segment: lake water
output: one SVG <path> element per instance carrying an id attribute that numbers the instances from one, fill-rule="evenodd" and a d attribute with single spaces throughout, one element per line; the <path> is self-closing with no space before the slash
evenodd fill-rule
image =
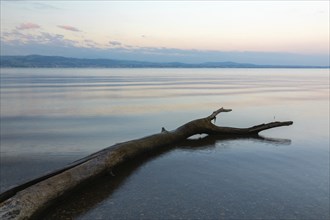
<path id="1" fill-rule="evenodd" d="M 191 120 L 207 116 L 219 107 L 232 108 L 232 112 L 219 114 L 216 125 L 243 127 L 274 121 L 293 120 L 294 125 L 264 131 L 260 134 L 265 138 L 226 139 L 207 137 L 201 140 L 196 139 L 170 147 L 166 150 L 135 161 L 110 174 L 78 190 L 48 210 L 45 219 L 189 219 L 329 219 L 329 69 L 1 69 L 1 191 L 64 165 L 113 144 L 160 132 L 162 127 L 171 130 Z"/>

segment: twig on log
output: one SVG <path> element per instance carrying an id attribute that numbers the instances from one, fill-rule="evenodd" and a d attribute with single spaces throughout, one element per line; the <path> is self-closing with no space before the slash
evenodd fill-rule
<path id="1" fill-rule="evenodd" d="M 248 128 L 242 128 L 220 127 L 212 124 L 212 120 L 221 112 L 230 112 L 231 109 L 220 108 L 207 117 L 189 122 L 172 131 L 167 131 L 164 129 L 161 133 L 130 141 L 116 144 L 73 163 L 64 168 L 18 186 L 5 192 L 0 195 L 0 219 L 28 219 L 38 215 L 43 210 L 57 199 L 83 183 L 111 170 L 115 167 L 125 162 L 130 159 L 140 155 L 147 151 L 149 151 L 176 143 L 196 134 L 221 135 L 221 134 L 242 136 L 247 135 L 255 135 L 264 130 L 276 127 L 292 125 L 293 121 L 279 122 L 273 122 L 259 125 Z"/>
<path id="2" fill-rule="evenodd" d="M 229 109 L 224 109 L 223 107 L 215 111 L 209 116 L 207 118 L 211 121 L 216 118 L 217 115 L 222 112 L 229 112 L 233 110 Z"/>

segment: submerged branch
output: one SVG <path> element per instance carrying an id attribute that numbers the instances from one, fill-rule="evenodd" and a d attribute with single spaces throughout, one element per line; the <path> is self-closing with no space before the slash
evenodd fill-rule
<path id="1" fill-rule="evenodd" d="M 214 125 L 211 121 L 216 119 L 217 115 L 223 112 L 230 112 L 231 109 L 220 108 L 207 117 L 191 121 L 172 131 L 167 131 L 163 128 L 161 133 L 130 141 L 116 144 L 73 163 L 63 168 L 36 179 L 27 182 L 0 194 L 0 219 L 28 219 L 36 216 L 48 206 L 53 203 L 60 197 L 68 193 L 86 181 L 91 180 L 104 173 L 111 171 L 113 168 L 141 155 L 147 151 L 150 151 L 178 143 L 196 134 L 221 135 L 233 135 L 240 137 L 251 135 L 256 135 L 261 131 L 276 127 L 292 125 L 293 121 L 279 122 L 273 122 L 259 125 L 248 128 L 240 128 L 222 127 Z"/>

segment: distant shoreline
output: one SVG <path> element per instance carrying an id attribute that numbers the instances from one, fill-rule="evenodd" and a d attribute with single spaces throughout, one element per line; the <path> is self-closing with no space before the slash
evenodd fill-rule
<path id="1" fill-rule="evenodd" d="M 1 56 L 0 68 L 265 68 L 299 69 L 329 69 L 330 66 L 315 66 L 293 65 L 261 65 L 248 63 L 224 62 L 215 62 L 193 63 L 169 62 L 164 63 L 158 62 L 139 61 L 131 60 L 100 59 L 92 59 L 72 58 L 57 56 L 26 55 L 28 56 Z"/>

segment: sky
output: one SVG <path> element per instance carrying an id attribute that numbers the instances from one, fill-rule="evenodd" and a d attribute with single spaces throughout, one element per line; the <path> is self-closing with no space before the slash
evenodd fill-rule
<path id="1" fill-rule="evenodd" d="M 297 1 L 196 1 L 57 1 L 1 0 L 1 55 L 27 55 L 31 54 L 50 55 L 83 58 L 103 58 L 163 62 L 184 62 L 189 63 L 212 62 L 224 62 L 228 61 L 245 63 L 266 64 L 303 65 L 329 65 L 329 35 L 330 29 L 329 0 L 317 1 L 313 0 Z"/>

